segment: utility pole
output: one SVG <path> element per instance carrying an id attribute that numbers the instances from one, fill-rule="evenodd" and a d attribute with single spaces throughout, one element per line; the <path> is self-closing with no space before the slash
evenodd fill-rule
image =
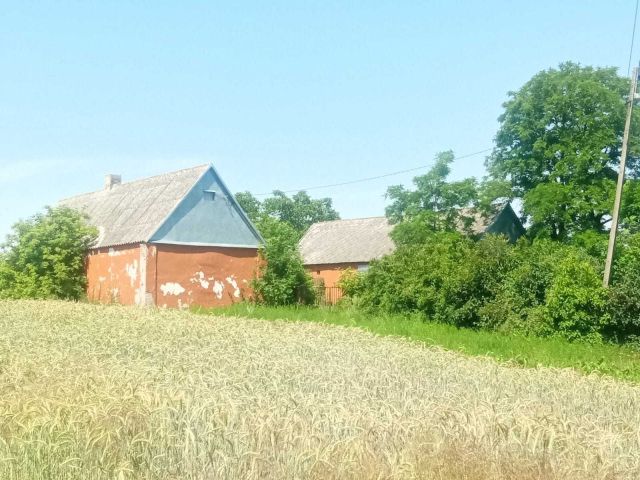
<path id="1" fill-rule="evenodd" d="M 638 67 L 634 67 L 632 74 L 631 84 L 629 96 L 627 102 L 627 111 L 622 146 L 616 190 L 607 254 L 604 273 L 603 284 L 606 288 L 609 286 L 617 233 L 618 227 L 619 213 L 624 182 L 625 170 L 628 147 L 628 143 L 633 106 L 636 99 L 636 95 L 638 78 Z"/>

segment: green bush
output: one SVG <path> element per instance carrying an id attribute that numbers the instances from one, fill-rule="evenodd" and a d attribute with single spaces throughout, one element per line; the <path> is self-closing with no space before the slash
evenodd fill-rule
<path id="1" fill-rule="evenodd" d="M 12 234 L 8 236 L 7 241 L 2 247 L 2 255 L 0 259 L 0 298 L 52 298 L 77 300 L 84 296 L 86 285 L 84 262 L 86 252 L 96 239 L 96 229 L 88 225 L 84 216 L 73 210 L 65 207 L 49 208 L 44 212 L 14 225 Z"/>
<path id="2" fill-rule="evenodd" d="M 623 236 L 618 243 L 617 256 L 614 264 L 612 285 L 609 290 L 610 310 L 610 322 L 604 329 L 606 337 L 617 342 L 640 342 L 640 233 L 635 235 Z"/>
<path id="3" fill-rule="evenodd" d="M 607 309 L 607 291 L 602 285 L 602 279 L 591 260 L 578 252 L 572 252 L 554 268 L 553 282 L 547 292 L 544 312 L 550 327 L 549 333 L 556 333 L 570 340 L 583 339 L 594 341 L 601 341 L 603 328 L 609 322 L 609 315 Z"/>
<path id="4" fill-rule="evenodd" d="M 362 284 L 363 274 L 359 272 L 352 268 L 348 268 L 344 270 L 340 276 L 337 286 L 341 289 L 344 296 L 349 297 L 354 297 L 358 295 L 362 288 Z"/>
<path id="5" fill-rule="evenodd" d="M 609 292 L 601 286 L 601 274 L 598 261 L 580 247 L 549 240 L 539 240 L 531 243 L 523 239 L 513 247 L 504 238 L 489 235 L 476 242 L 457 233 L 432 233 L 418 245 L 400 246 L 394 253 L 372 264 L 368 273 L 359 279 L 358 288 L 346 293 L 358 296 L 358 303 L 365 307 L 392 313 L 421 313 L 425 318 L 462 327 L 479 327 L 510 332 L 548 336 L 557 335 L 571 340 L 582 339 L 595 342 L 612 334 L 606 330 L 612 326 L 608 305 Z M 627 307 L 628 316 L 617 320 L 627 324 L 635 319 L 634 327 L 639 324 L 637 314 L 640 310 L 640 302 Z M 629 288 L 640 286 L 640 273 L 633 277 L 627 275 Z M 640 240 L 637 252 L 629 253 L 630 258 L 640 259 Z M 629 270 L 635 273 L 640 269 L 630 266 Z"/>
<path id="6" fill-rule="evenodd" d="M 511 267 L 495 290 L 496 295 L 482 307 L 479 313 L 482 327 L 510 332 L 516 331 L 528 334 L 544 334 L 548 329 L 544 315 L 544 307 L 546 300 L 546 294 L 553 281 L 555 267 L 565 256 L 569 248 L 561 243 L 548 240 L 538 240 L 532 243 L 522 238 L 513 249 Z"/>
<path id="7" fill-rule="evenodd" d="M 459 267 L 461 258 L 465 256 L 464 251 L 469 248 L 470 242 L 457 233 L 434 233 L 423 244 L 417 245 L 400 246 L 393 254 L 371 263 L 369 270 L 363 280 L 363 284 L 360 294 L 362 304 L 368 307 L 394 313 L 418 312 L 430 317 L 437 317 L 447 305 L 448 288 L 445 284 L 453 276 L 460 276 L 464 274 Z"/>
<path id="8" fill-rule="evenodd" d="M 493 329 L 539 335 L 558 335 L 570 339 L 599 340 L 609 317 L 607 310 L 607 291 L 602 287 L 600 273 L 593 258 L 580 248 L 548 240 L 539 240 L 531 244 L 523 240 L 514 249 L 513 267 L 505 276 L 494 299 L 481 309 L 482 325 Z"/>
<path id="9" fill-rule="evenodd" d="M 418 313 L 435 320 L 460 326 L 477 326 L 480 319 L 478 315 L 479 309 L 494 296 L 505 274 L 510 269 L 512 250 L 505 239 L 489 235 L 478 243 L 458 233 L 440 233 L 432 234 L 419 245 L 401 246 L 394 253 L 372 264 L 369 271 L 363 279 L 359 294 L 361 303 L 368 307 L 394 313 L 410 312 Z"/>
<path id="10" fill-rule="evenodd" d="M 258 223 L 258 227 L 267 244 L 260 250 L 261 262 L 258 275 L 253 284 L 257 302 L 273 306 L 288 305 L 299 303 L 309 304 L 314 302 L 315 296 L 312 279 L 305 269 L 297 247 L 299 235 L 295 229 L 286 223 L 266 216 Z"/>

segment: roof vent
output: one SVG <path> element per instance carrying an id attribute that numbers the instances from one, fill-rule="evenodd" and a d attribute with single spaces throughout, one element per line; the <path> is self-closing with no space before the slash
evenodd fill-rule
<path id="1" fill-rule="evenodd" d="M 122 184 L 121 183 L 121 175 L 111 174 L 107 174 L 106 176 L 105 174 L 104 189 L 107 190 L 111 190 L 114 186 Z"/>

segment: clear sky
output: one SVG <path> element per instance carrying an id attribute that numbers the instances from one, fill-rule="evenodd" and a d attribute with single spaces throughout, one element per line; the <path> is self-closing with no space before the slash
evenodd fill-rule
<path id="1" fill-rule="evenodd" d="M 203 2 L 86 1 L 25 2 L 0 0 L 0 239 L 8 232 L 11 224 L 64 197 L 101 188 L 105 173 L 120 173 L 125 181 L 204 163 L 213 163 L 231 190 L 259 193 L 334 183 L 430 164 L 438 151 L 452 149 L 459 156 L 491 147 L 506 92 L 517 89 L 538 71 L 568 60 L 599 66 L 616 66 L 626 75 L 635 0 L 425 1 L 307 1 Z M 409 183 L 417 172 L 344 187 L 308 191 L 313 196 L 330 196 L 343 218 L 384 214 L 384 193 L 388 184 Z M 483 174 L 483 154 L 456 161 L 453 178 Z M 640 56 L 637 46 L 634 63 Z"/>

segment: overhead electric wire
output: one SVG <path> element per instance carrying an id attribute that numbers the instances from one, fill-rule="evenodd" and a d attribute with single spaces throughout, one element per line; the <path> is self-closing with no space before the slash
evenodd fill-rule
<path id="1" fill-rule="evenodd" d="M 628 63 L 628 67 L 627 76 L 629 76 L 634 44 L 635 34 L 637 21 L 638 11 L 638 6 L 640 2 L 640 0 L 636 0 L 634 19 L 632 34 L 630 48 L 629 58 Z"/>
<path id="2" fill-rule="evenodd" d="M 310 187 L 281 191 L 284 193 L 291 193 L 312 190 L 329 188 L 342 186 L 365 182 L 411 172 L 430 167 L 432 165 L 422 165 L 416 167 L 392 172 L 375 176 L 341 182 L 332 184 L 312 186 Z M 483 150 L 455 157 L 456 160 L 470 157 L 491 151 L 493 148 L 488 148 Z M 254 196 L 265 196 L 270 195 L 274 192 L 258 193 Z"/>

